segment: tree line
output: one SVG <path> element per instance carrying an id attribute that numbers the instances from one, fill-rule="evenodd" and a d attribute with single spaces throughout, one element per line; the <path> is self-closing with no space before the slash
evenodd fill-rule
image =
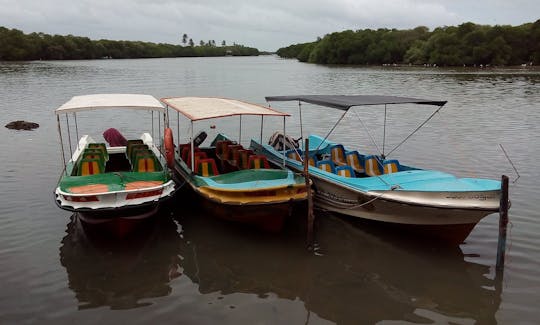
<path id="1" fill-rule="evenodd" d="M 360 64 L 364 65 L 387 64 L 400 64 L 454 66 L 490 65 L 503 66 L 507 65 L 540 64 L 540 19 L 533 23 L 529 23 L 518 26 L 499 26 L 480 25 L 469 22 L 456 26 L 439 27 L 431 31 L 426 27 L 420 26 L 410 30 L 382 29 L 373 30 L 367 29 L 354 31 L 350 30 L 328 34 L 314 42 L 297 44 L 279 49 L 276 53 L 282 58 L 295 58 L 302 62 L 325 64 Z"/>
<path id="2" fill-rule="evenodd" d="M 216 46 L 215 41 L 202 42 L 197 46 L 191 42 L 186 46 L 161 43 L 156 43 L 136 41 L 92 40 L 87 37 L 54 35 L 35 33 L 26 34 L 19 30 L 0 27 L 0 60 L 12 61 L 17 60 L 67 60 L 113 58 L 117 59 L 140 58 L 187 57 L 222 56 L 228 55 L 239 56 L 254 56 L 259 55 L 258 49 L 235 44 L 226 47 L 224 40 L 221 47 Z"/>

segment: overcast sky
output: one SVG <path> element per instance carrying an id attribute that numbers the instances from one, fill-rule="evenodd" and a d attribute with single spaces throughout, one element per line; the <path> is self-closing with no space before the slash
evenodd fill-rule
<path id="1" fill-rule="evenodd" d="M 0 0 L 0 26 L 20 29 L 26 32 L 42 32 L 53 34 L 85 36 L 94 39 L 135 40 L 180 44 L 182 34 L 186 33 L 195 42 L 213 40 L 219 45 L 224 40 L 229 44 L 236 43 L 271 51 L 296 43 L 310 42 L 325 34 L 346 29 L 385 28 L 407 29 L 423 25 L 431 28 L 447 25 L 456 25 L 469 21 L 481 24 L 518 25 L 540 19 L 540 0 L 325 0 L 252 0 L 246 1 L 232 0 L 20 0 Z"/>

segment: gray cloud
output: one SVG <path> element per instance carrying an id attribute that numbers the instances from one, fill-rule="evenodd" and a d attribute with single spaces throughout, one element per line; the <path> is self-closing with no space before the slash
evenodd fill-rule
<path id="1" fill-rule="evenodd" d="M 0 0 L 0 25 L 10 28 L 19 28 L 26 32 L 41 31 L 47 33 L 87 36 L 93 39 L 119 39 L 174 43 L 178 45 L 184 32 L 197 43 L 201 40 L 215 40 L 217 44 L 224 40 L 256 47 L 263 50 L 272 50 L 295 43 L 311 41 L 328 33 L 346 29 L 381 28 L 412 28 L 422 25 L 433 27 L 458 24 L 468 21 L 484 24 L 518 24 L 534 21 L 539 18 L 533 15 L 540 13 L 540 2 L 527 0 L 501 1 L 486 1 L 400 0 L 393 1 L 383 0 L 299 0 L 281 1 L 259 0 L 245 1 L 231 0 L 227 1 L 207 0 L 190 1 L 180 0 L 43 0 L 38 2 L 34 0 Z"/>

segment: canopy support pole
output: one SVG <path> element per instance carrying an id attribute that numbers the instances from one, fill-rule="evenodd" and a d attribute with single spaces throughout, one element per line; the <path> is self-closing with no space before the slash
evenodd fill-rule
<path id="1" fill-rule="evenodd" d="M 260 143 L 262 146 L 263 142 L 263 133 L 264 119 L 264 115 L 261 115 L 261 124 L 260 139 Z"/>
<path id="2" fill-rule="evenodd" d="M 301 137 L 299 138 L 303 139 L 303 130 L 302 113 L 302 108 L 301 101 L 298 102 L 299 108 L 299 113 L 300 125 L 300 129 Z"/>
<path id="3" fill-rule="evenodd" d="M 67 168 L 66 164 L 65 153 L 63 143 L 62 133 L 61 129 L 60 118 L 58 114 L 57 117 L 57 125 L 59 136 L 61 149 L 63 162 L 64 166 L 64 171 L 66 174 L 67 176 Z"/>
<path id="4" fill-rule="evenodd" d="M 179 116 L 179 112 L 177 112 L 177 140 L 180 145 L 180 132 L 179 128 L 180 130 Z"/>
<path id="5" fill-rule="evenodd" d="M 385 155 L 384 153 L 385 149 L 385 145 L 386 129 L 387 111 L 387 105 L 385 104 L 384 114 L 384 118 L 383 135 L 382 153 L 382 156 L 381 154 L 382 159 L 385 159 Z"/>
<path id="6" fill-rule="evenodd" d="M 73 114 L 75 123 L 76 133 L 77 145 L 77 149 L 81 149 L 79 147 L 79 140 L 78 125 L 75 111 Z"/>
<path id="7" fill-rule="evenodd" d="M 238 144 L 241 144 L 242 127 L 242 115 L 239 115 L 239 135 Z"/>
<path id="8" fill-rule="evenodd" d="M 499 231 L 497 251 L 496 269 L 497 273 L 501 272 L 502 273 L 504 269 L 505 258 L 506 242 L 507 233 L 508 215 L 509 202 L 508 197 L 508 191 L 509 179 L 507 175 L 502 175 L 501 182 L 501 195 L 499 211 L 500 215 L 499 224 Z"/>
<path id="9" fill-rule="evenodd" d="M 153 139 L 155 134 L 154 131 L 154 113 L 155 112 L 151 111 L 151 127 L 152 137 Z"/>
<path id="10" fill-rule="evenodd" d="M 70 156 L 71 158 L 73 157 L 72 148 L 71 133 L 70 135 L 69 121 L 68 114 L 66 114 L 66 119 L 67 129 L 69 145 L 70 152 Z"/>
<path id="11" fill-rule="evenodd" d="M 191 121 L 191 141 L 190 139 L 191 145 L 191 169 L 193 174 L 194 172 L 194 163 L 195 159 L 194 154 L 194 144 L 193 131 L 194 127 L 193 125 L 193 121 Z"/>
<path id="12" fill-rule="evenodd" d="M 307 247 L 309 251 L 314 251 L 314 239 L 313 230 L 314 220 L 313 207 L 312 194 L 310 185 L 309 170 L 309 151 L 304 149 L 304 159 L 303 163 L 306 191 L 307 189 L 307 201 L 308 205 L 307 214 L 308 212 L 307 219 Z M 305 140 L 305 148 L 309 148 L 309 138 Z"/>
<path id="13" fill-rule="evenodd" d="M 286 148 L 285 144 L 286 140 L 286 120 L 284 115 L 283 117 L 283 146 L 282 150 L 283 162 L 283 167 L 287 166 L 286 165 L 286 156 L 285 154 Z"/>
<path id="14" fill-rule="evenodd" d="M 155 139 L 153 136 L 153 140 L 154 144 L 156 144 L 156 142 L 158 142 L 159 148 L 162 148 L 163 142 L 163 137 L 160 136 L 160 134 L 164 134 L 161 131 L 161 120 L 158 114 L 158 141 L 157 141 L 154 140 Z M 161 141 L 161 142 L 159 141 L 160 139 Z"/>

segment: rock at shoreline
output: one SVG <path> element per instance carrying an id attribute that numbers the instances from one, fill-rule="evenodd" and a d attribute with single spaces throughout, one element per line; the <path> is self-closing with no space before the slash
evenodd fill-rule
<path id="1" fill-rule="evenodd" d="M 20 130 L 31 130 L 39 127 L 39 124 L 37 123 L 29 122 L 20 120 L 18 121 L 14 121 L 9 123 L 5 125 L 6 128 Z"/>

